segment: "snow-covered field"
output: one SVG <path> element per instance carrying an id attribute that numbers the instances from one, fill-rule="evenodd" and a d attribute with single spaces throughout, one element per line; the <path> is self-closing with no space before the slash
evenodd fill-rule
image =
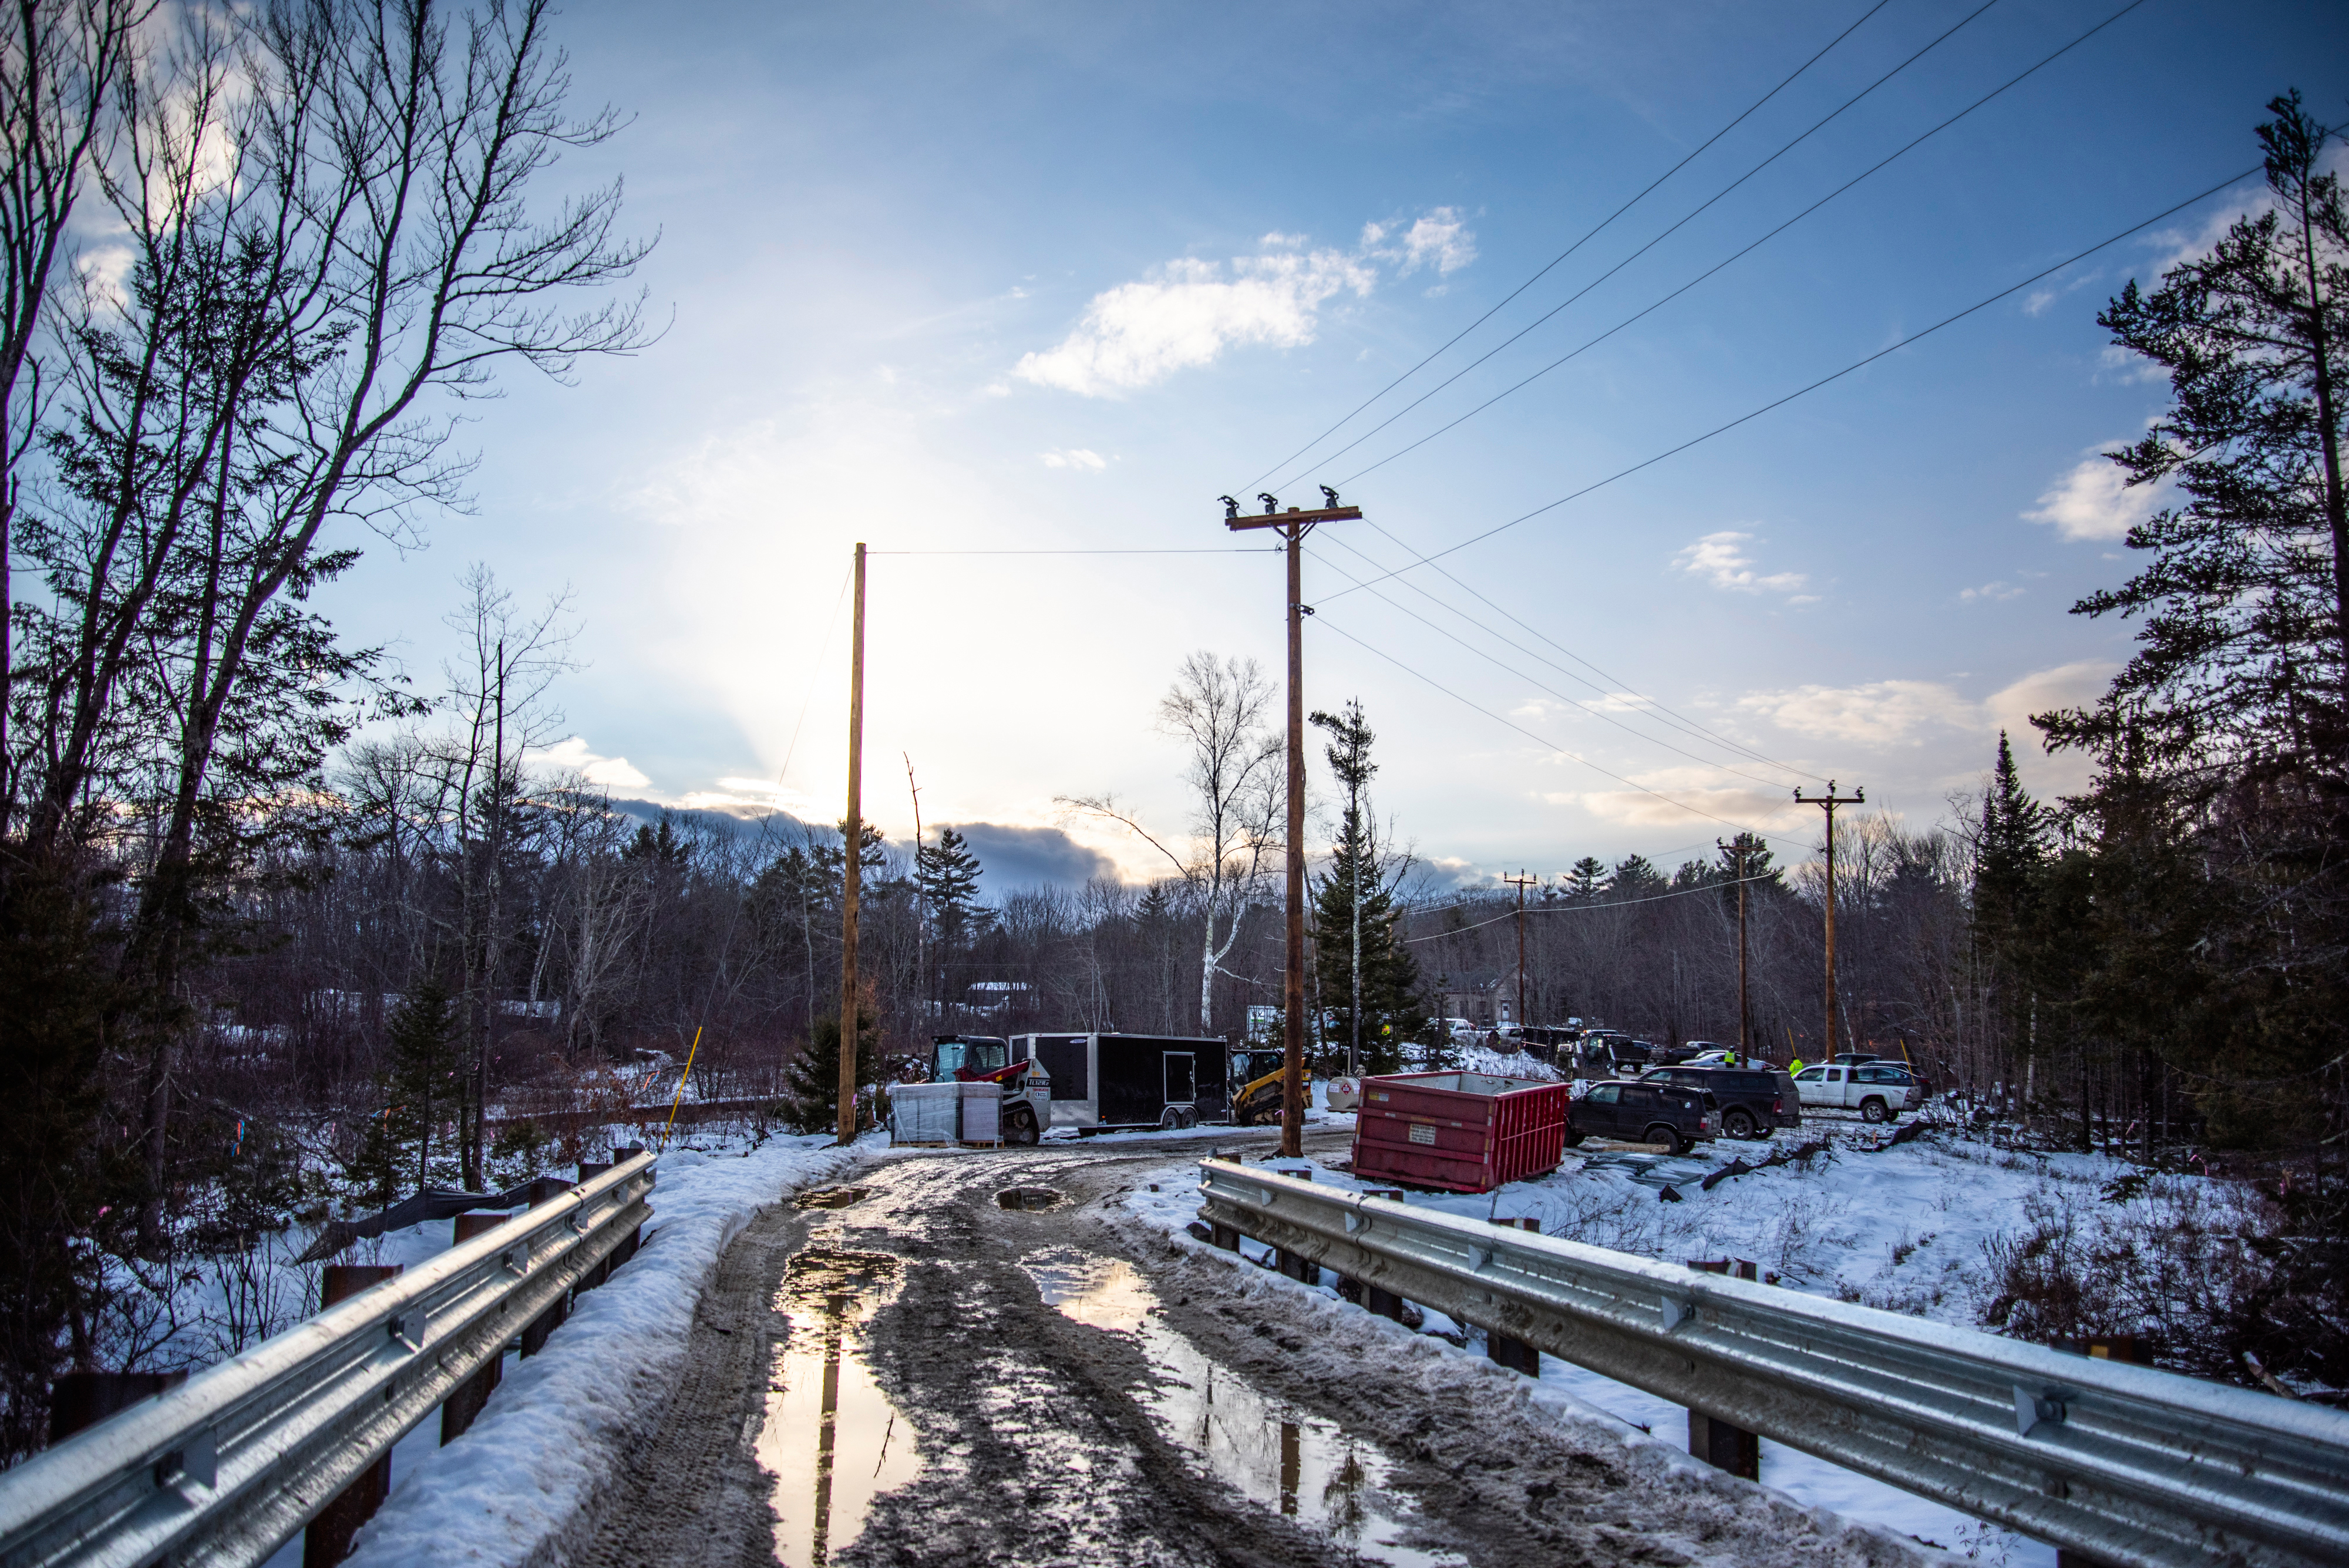
<path id="1" fill-rule="evenodd" d="M 832 1147 L 829 1135 L 771 1139 L 756 1149 L 701 1137 L 660 1157 L 653 1218 L 637 1257 L 600 1289 L 585 1294 L 537 1357 L 508 1360 L 502 1383 L 468 1434 L 445 1449 L 437 1447 L 438 1421 L 427 1420 L 395 1449 L 390 1500 L 359 1535 L 351 1563 L 367 1568 L 473 1563 L 513 1563 L 537 1557 L 582 1515 L 583 1504 L 612 1476 L 660 1401 L 665 1384 L 683 1359 L 698 1301 L 721 1251 L 761 1209 L 791 1191 L 829 1179 L 882 1141 L 872 1136 L 850 1150 Z M 385 1238 L 384 1262 L 418 1262 L 448 1246 L 452 1225 L 442 1221 Z M 300 1562 L 298 1537 L 273 1560 L 272 1568 Z"/>
<path id="2" fill-rule="evenodd" d="M 1728 1257 L 1753 1261 L 1783 1286 L 1966 1326 L 1980 1327 L 1996 1288 L 1985 1244 L 2026 1228 L 2052 1222 L 2091 1227 L 2127 1221 L 2129 1208 L 2175 1202 L 2213 1184 L 2193 1178 L 2158 1178 L 2126 1197 L 2109 1196 L 2107 1184 L 2131 1168 L 2096 1156 L 2010 1152 L 1947 1130 L 1877 1152 L 1878 1129 L 1833 1123 L 1823 1129 L 1830 1148 L 1810 1159 L 1727 1179 L 1704 1191 L 1702 1178 L 1739 1158 L 1756 1165 L 1769 1145 L 1719 1142 L 1677 1158 L 1630 1147 L 1585 1145 L 1551 1175 L 1479 1196 L 1411 1192 L 1408 1203 L 1474 1218 L 1535 1218 L 1541 1231 L 1671 1262 Z M 1761 1479 L 1788 1497 L 1979 1559 L 2024 1568 L 2054 1564 L 2054 1549 L 1766 1440 Z M 1685 1448 L 1684 1408 L 1546 1355 L 1537 1396 L 1564 1418 L 1598 1421 L 1635 1442 Z M 1186 1230 L 1198 1212 L 1198 1167 L 1187 1161 L 1154 1173 L 1124 1199 L 1130 1224 L 1196 1249 Z M 1483 1334 L 1430 1310 L 1423 1332 L 1454 1355 L 1483 1356 Z M 1296 1162 L 1315 1166 L 1314 1180 L 1351 1190 L 1381 1182 L 1357 1180 L 1338 1158 Z M 1782 1147 L 1823 1136 L 1816 1125 L 1777 1134 Z M 1308 1288 L 1267 1274 L 1268 1285 L 1301 1293 Z"/>

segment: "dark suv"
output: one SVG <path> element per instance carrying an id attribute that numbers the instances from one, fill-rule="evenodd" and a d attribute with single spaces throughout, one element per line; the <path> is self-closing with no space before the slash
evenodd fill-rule
<path id="1" fill-rule="evenodd" d="M 1570 1103 L 1565 1141 L 1571 1147 L 1590 1136 L 1628 1141 L 1667 1144 L 1674 1154 L 1686 1153 L 1695 1142 L 1713 1138 L 1716 1126 L 1702 1094 L 1670 1085 L 1614 1081 L 1597 1085 L 1587 1095 Z"/>
<path id="2" fill-rule="evenodd" d="M 1665 1084 L 1701 1092 L 1723 1135 L 1744 1139 L 1766 1137 L 1770 1128 L 1800 1127 L 1800 1102 L 1791 1074 L 1770 1068 L 1671 1066 L 1653 1069 L 1642 1075 L 1640 1082 Z"/>

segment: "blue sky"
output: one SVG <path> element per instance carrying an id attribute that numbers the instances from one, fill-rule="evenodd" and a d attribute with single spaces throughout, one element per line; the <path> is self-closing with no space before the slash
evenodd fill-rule
<path id="1" fill-rule="evenodd" d="M 440 659 L 460 572 L 478 559 L 527 599 L 571 586 L 588 667 L 561 684 L 565 758 L 635 796 L 838 817 L 844 785 L 845 572 L 854 540 L 877 551 L 1224 549 L 1218 505 L 1470 323 L 1869 11 L 1840 5 L 574 6 L 561 21 L 579 99 L 623 107 L 633 125 L 560 179 L 626 176 L 630 221 L 661 238 L 642 278 L 669 328 L 658 345 L 560 387 L 517 378 L 475 425 L 478 507 L 403 557 L 381 545 L 326 605 L 354 637 L 393 639 L 420 678 Z M 2335 5 L 2151 0 L 1718 274 L 1446 434 L 1368 472 L 1357 472 L 1656 301 L 2118 10 L 2124 0 L 1889 0 L 1788 87 L 1322 450 L 1340 446 L 1609 269 L 1954 25 L 1957 30 L 1811 137 L 1477 369 L 1326 466 L 1278 471 L 1286 504 L 1332 481 L 1376 523 L 1323 529 L 1307 563 L 1309 701 L 1361 698 L 1380 735 L 1378 805 L 1428 859 L 1470 877 L 1639 850 L 1668 863 L 1750 825 L 1798 857 L 1817 820 L 1785 795 L 1828 774 L 1921 826 L 1986 766 L 2000 726 L 2097 691 L 2130 633 L 2064 611 L 2128 569 L 2116 538 L 2137 498 L 2114 493 L 2092 454 L 2142 428 L 2165 389 L 2106 352 L 2093 316 L 2106 296 L 2202 241 L 2257 194 L 2248 181 L 1827 388 L 1491 538 L 1365 592 L 1347 584 L 1471 537 L 1775 400 L 2253 166 L 2265 99 L 2297 85 L 2322 117 L 2349 119 L 2349 13 Z M 1192 649 L 1281 661 L 1281 576 L 1273 555 L 874 555 L 869 591 L 867 812 L 895 836 L 911 828 L 904 758 L 918 772 L 925 819 L 1068 830 L 1136 877 L 1148 852 L 1057 812 L 1056 795 L 1115 792 L 1161 828 L 1180 831 L 1179 752 L 1152 728 L 1156 698 Z M 2075 763 L 2030 756 L 2025 776 L 2051 794 L 2079 779 Z"/>

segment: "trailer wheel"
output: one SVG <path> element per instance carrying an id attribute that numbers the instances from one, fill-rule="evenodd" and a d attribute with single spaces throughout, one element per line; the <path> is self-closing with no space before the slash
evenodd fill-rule
<path id="1" fill-rule="evenodd" d="M 1040 1140 L 1036 1118 L 1031 1107 L 1020 1105 L 1009 1111 L 1004 1119 L 1004 1135 L 1006 1143 L 1018 1146 L 1034 1146 Z"/>

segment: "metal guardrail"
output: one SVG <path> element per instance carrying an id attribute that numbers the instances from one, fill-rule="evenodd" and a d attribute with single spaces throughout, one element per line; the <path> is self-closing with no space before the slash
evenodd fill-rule
<path id="1" fill-rule="evenodd" d="M 2301 1568 L 2349 1563 L 2349 1413 L 2127 1364 L 2106 1361 L 1512 1230 L 1211 1159 L 1202 1163 L 1203 1219 L 1700 1412 L 2105 1563 Z"/>
<path id="2" fill-rule="evenodd" d="M 0 1565 L 260 1564 L 405 1434 L 546 1311 L 648 1218 L 654 1157 L 641 1153 L 535 1209 L 367 1290 L 0 1474 Z"/>

